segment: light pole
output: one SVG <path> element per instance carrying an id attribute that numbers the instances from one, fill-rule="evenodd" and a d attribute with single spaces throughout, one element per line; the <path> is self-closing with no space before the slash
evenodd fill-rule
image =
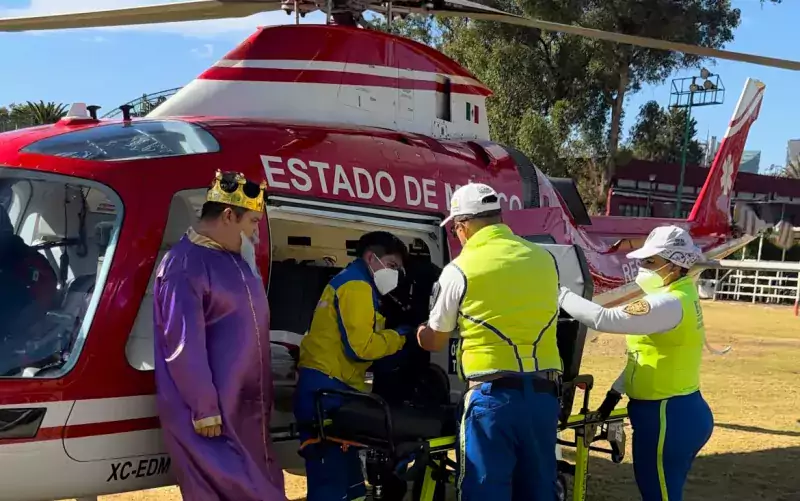
<path id="1" fill-rule="evenodd" d="M 675 218 L 680 218 L 681 214 L 682 195 L 685 173 L 691 116 L 691 111 L 693 107 L 723 104 L 726 90 L 719 76 L 709 72 L 706 68 L 702 68 L 699 76 L 672 79 L 672 90 L 670 96 L 670 107 L 686 109 L 683 144 L 682 148 L 680 178 L 676 196 Z M 698 84 L 698 79 L 703 82 Z"/>
<path id="2" fill-rule="evenodd" d="M 651 197 L 653 189 L 653 184 L 656 179 L 656 174 L 649 174 L 649 185 L 647 197 L 647 216 L 652 218 L 652 204 Z"/>

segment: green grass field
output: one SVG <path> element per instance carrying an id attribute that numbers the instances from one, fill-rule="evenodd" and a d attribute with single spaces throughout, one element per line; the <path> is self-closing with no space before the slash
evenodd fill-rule
<path id="1" fill-rule="evenodd" d="M 723 356 L 704 354 L 703 377 L 703 392 L 715 415 L 716 428 L 710 441 L 697 460 L 689 478 L 685 499 L 690 500 L 719 501 L 800 501 L 800 389 L 800 318 L 795 318 L 790 308 L 732 303 L 703 302 L 708 338 L 713 346 L 733 345 L 733 351 Z M 639 499 L 634 480 L 629 444 L 626 460 L 617 466 L 604 457 L 593 456 L 590 462 L 589 501 L 622 501 Z M 624 364 L 624 337 L 601 335 L 586 346 L 582 372 L 594 374 L 596 390 L 593 396 L 593 408 L 597 406 Z M 101 501 L 178 501 L 182 498 L 175 487 L 102 497 Z M 290 500 L 305 500 L 305 477 L 286 474 L 287 493 Z M 628 426 L 628 445 L 631 431 Z M 565 449 L 565 458 L 571 457 Z"/>

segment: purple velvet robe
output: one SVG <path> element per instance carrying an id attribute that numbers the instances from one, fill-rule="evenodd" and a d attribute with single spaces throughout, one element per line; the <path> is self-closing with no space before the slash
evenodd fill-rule
<path id="1" fill-rule="evenodd" d="M 270 367 L 269 315 L 267 298 L 261 279 L 254 275 L 240 255 L 221 250 L 214 242 L 191 231 L 167 254 L 160 265 L 154 286 L 155 367 L 159 413 L 165 442 L 175 468 L 183 499 L 189 501 L 285 501 L 283 472 L 273 456 L 269 432 L 269 418 L 272 401 L 272 377 Z M 213 416 L 222 417 L 222 436 L 206 439 L 195 432 L 193 422 Z"/>

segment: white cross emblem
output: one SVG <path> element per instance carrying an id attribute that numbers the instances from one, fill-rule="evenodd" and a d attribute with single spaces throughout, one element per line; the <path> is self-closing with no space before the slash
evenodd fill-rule
<path id="1" fill-rule="evenodd" d="M 720 182 L 723 193 L 723 195 L 728 195 L 732 189 L 733 185 L 733 171 L 732 158 L 729 154 L 725 160 L 722 167 L 723 171 L 721 180 Z"/>

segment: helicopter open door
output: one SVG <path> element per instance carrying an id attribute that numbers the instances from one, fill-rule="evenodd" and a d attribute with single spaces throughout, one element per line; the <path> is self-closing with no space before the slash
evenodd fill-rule
<path id="1" fill-rule="evenodd" d="M 151 277 L 140 307 L 136 322 L 126 345 L 126 356 L 130 365 L 140 371 L 152 371 L 154 367 L 153 328 L 153 287 L 159 264 L 171 247 L 177 243 L 197 219 L 205 196 L 205 189 L 202 194 L 194 190 L 188 190 L 175 194 L 171 203 L 168 218 Z M 270 274 L 270 238 L 268 220 L 265 216 L 259 228 L 258 262 L 266 288 Z"/>
<path id="2" fill-rule="evenodd" d="M 153 322 L 153 288 L 158 268 L 163 258 L 172 246 L 178 243 L 188 228 L 192 225 L 196 218 L 194 210 L 190 203 L 177 194 L 171 202 L 168 217 L 160 246 L 157 253 L 153 270 L 134 325 L 126 346 L 126 357 L 130 365 L 141 371 L 152 371 L 154 367 Z"/>

